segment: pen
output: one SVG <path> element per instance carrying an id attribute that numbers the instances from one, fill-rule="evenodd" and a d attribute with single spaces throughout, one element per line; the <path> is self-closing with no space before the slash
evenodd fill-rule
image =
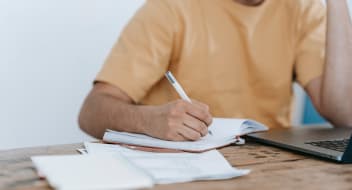
<path id="1" fill-rule="evenodd" d="M 192 103 L 191 99 L 188 97 L 186 93 L 182 87 L 178 82 L 171 72 L 172 71 L 167 71 L 165 74 L 166 77 L 170 83 L 174 88 L 181 98 L 186 101 L 190 103 Z M 211 136 L 212 134 L 212 133 L 209 129 L 208 132 Z"/>
<path id="2" fill-rule="evenodd" d="M 170 71 L 167 71 L 165 75 L 168 80 L 172 85 L 175 89 L 176 91 L 182 99 L 190 103 L 192 103 L 190 98 L 187 95 L 180 84 L 178 82 Z"/>

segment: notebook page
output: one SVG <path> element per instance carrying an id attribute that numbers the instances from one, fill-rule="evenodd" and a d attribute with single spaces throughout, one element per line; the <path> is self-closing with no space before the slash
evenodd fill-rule
<path id="1" fill-rule="evenodd" d="M 143 170 L 138 169 L 121 156 L 116 154 L 114 157 L 109 156 L 91 155 L 76 155 L 54 156 L 36 156 L 31 158 L 35 166 L 40 173 L 46 177 L 52 187 L 62 190 L 84 189 L 88 190 L 99 189 L 124 189 L 145 188 L 152 187 L 154 182 L 149 175 L 145 174 Z"/>
<path id="2" fill-rule="evenodd" d="M 209 129 L 212 133 L 212 135 L 207 135 L 206 137 L 210 139 L 226 139 L 233 138 L 241 134 L 241 129 L 242 131 L 241 125 L 247 120 L 241 119 L 231 119 L 219 118 L 215 118 L 214 117 L 213 122 L 209 128 Z"/>
<path id="3" fill-rule="evenodd" d="M 208 128 L 212 133 L 212 135 L 207 134 L 206 139 L 223 139 L 234 138 L 232 137 L 242 134 L 241 130 L 243 130 L 243 127 L 241 127 L 242 124 L 248 120 L 242 119 L 232 119 L 218 118 L 214 118 L 212 123 L 210 127 Z M 146 135 L 132 133 L 118 132 L 116 133 L 122 133 L 127 136 L 129 136 L 135 138 L 153 140 L 157 139 Z M 115 132 L 117 131 L 109 130 L 107 131 L 111 132 Z"/>
<path id="4" fill-rule="evenodd" d="M 93 143 L 84 143 L 87 149 L 89 154 L 110 153 L 118 153 L 124 156 L 139 167 L 143 169 L 153 177 L 156 183 L 160 184 L 180 182 L 185 182 L 197 180 L 224 179 L 232 178 L 244 175 L 249 173 L 249 170 L 238 170 L 232 167 L 222 155 L 216 150 L 198 154 L 186 153 L 152 153 L 127 149 L 118 145 L 101 144 Z"/>
<path id="5" fill-rule="evenodd" d="M 268 129 L 269 128 L 264 125 L 260 123 L 253 120 L 246 120 L 241 126 L 241 130 L 240 135 L 243 135 L 255 132 L 263 131 L 267 131 Z"/>
<path id="6" fill-rule="evenodd" d="M 165 148 L 178 150 L 195 151 L 203 151 L 205 150 L 223 146 L 235 141 L 235 139 L 224 140 L 214 139 L 209 136 L 207 136 L 197 141 L 186 141 L 180 142 L 163 140 L 142 135 L 135 136 L 133 137 L 129 134 L 118 132 L 113 132 L 109 131 L 104 134 L 104 141 L 114 143 L 118 142 L 119 143 L 144 146 L 153 147 Z"/>

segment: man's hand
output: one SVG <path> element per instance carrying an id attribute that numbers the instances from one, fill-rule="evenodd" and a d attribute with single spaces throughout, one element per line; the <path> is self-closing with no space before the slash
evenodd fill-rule
<path id="1" fill-rule="evenodd" d="M 181 100 L 177 100 L 167 104 L 155 107 L 151 113 L 149 128 L 144 132 L 151 136 L 166 140 L 175 141 L 193 141 L 198 140 L 202 137 L 208 134 L 208 127 L 212 121 L 212 117 L 209 111 L 209 107 L 206 105 L 195 100 L 192 100 L 192 104 L 186 101 Z"/>

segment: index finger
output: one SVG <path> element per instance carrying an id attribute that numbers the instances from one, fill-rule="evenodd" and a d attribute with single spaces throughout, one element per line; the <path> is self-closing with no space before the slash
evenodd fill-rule
<path id="1" fill-rule="evenodd" d="M 187 104 L 186 109 L 187 114 L 188 114 L 203 122 L 208 126 L 210 125 L 212 121 L 212 117 L 208 110 L 204 107 L 199 105 L 196 103 L 189 103 L 191 104 Z"/>

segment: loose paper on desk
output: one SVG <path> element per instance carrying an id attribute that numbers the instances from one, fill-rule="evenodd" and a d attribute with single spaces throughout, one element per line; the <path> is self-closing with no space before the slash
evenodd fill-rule
<path id="1" fill-rule="evenodd" d="M 138 167 L 141 168 L 153 178 L 155 183 L 159 184 L 163 184 L 201 180 L 210 180 L 229 179 L 245 175 L 249 173 L 249 170 L 240 170 L 232 167 L 222 155 L 216 150 L 195 154 L 197 153 L 154 153 L 128 149 L 117 145 L 93 143 L 84 143 L 89 155 L 90 154 L 114 154 L 116 153 L 121 154 Z"/>
<path id="2" fill-rule="evenodd" d="M 258 122 L 252 120 L 242 119 L 236 119 L 214 118 L 213 122 L 209 128 L 212 132 L 212 135 L 209 134 L 201 139 L 197 141 L 187 142 L 175 142 L 163 140 L 144 135 L 131 133 L 113 131 L 111 130 L 107 130 L 104 135 L 103 140 L 109 143 L 117 143 L 150 147 L 165 148 L 170 149 L 187 151 L 192 152 L 201 152 L 217 148 L 236 142 L 236 137 L 244 135 L 250 133 L 269 130 L 266 126 Z"/>
<path id="3" fill-rule="evenodd" d="M 50 185 L 56 189 L 63 190 L 76 190 L 121 189 L 126 189 L 147 188 L 152 187 L 154 183 L 152 178 L 142 170 L 136 167 L 120 155 L 116 154 L 114 156 L 102 155 L 77 155 L 55 156 L 36 156 L 31 158 L 40 176 L 46 178 Z"/>

